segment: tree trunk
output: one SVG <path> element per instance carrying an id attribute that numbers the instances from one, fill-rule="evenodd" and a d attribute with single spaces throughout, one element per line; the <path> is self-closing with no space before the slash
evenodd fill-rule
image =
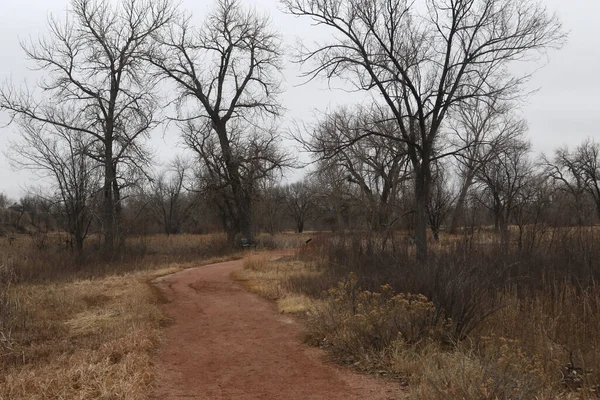
<path id="1" fill-rule="evenodd" d="M 122 206 L 120 193 L 120 189 L 118 182 L 116 178 L 117 174 L 117 167 L 116 162 L 113 166 L 113 181 L 112 185 L 113 189 L 114 220 L 113 226 L 114 234 L 114 240 L 119 242 L 118 252 L 124 248 L 125 244 L 125 235 L 121 232 L 122 226 L 121 227 L 122 215 Z"/>
<path id="2" fill-rule="evenodd" d="M 303 233 L 304 229 L 304 222 L 305 221 L 302 220 L 298 221 L 297 226 L 298 233 Z"/>
<path id="3" fill-rule="evenodd" d="M 439 242 L 439 237 L 440 229 L 439 225 L 431 225 L 431 229 L 435 242 Z"/>
<path id="4" fill-rule="evenodd" d="M 430 179 L 430 167 L 427 154 L 427 157 L 420 163 L 420 167 L 415 169 L 415 199 L 416 203 L 415 224 L 416 259 L 419 264 L 426 264 L 428 259 L 427 221 L 428 217 L 427 208 L 427 204 L 429 195 Z"/>
<path id="5" fill-rule="evenodd" d="M 114 231 L 114 203 L 112 183 L 115 179 L 115 175 L 112 163 L 113 154 L 112 153 L 112 144 L 106 143 L 105 148 L 104 183 L 103 194 L 104 198 L 103 205 L 104 250 L 105 257 L 109 258 L 113 256 L 114 250 L 114 242 L 115 238 Z"/>
<path id="6" fill-rule="evenodd" d="M 242 236 L 246 238 L 251 242 L 254 240 L 254 235 L 252 219 L 252 207 L 250 196 L 246 194 L 243 188 L 241 188 L 241 181 L 240 183 L 239 193 L 236 196 L 237 207 L 239 211 L 239 225 Z"/>
<path id="7" fill-rule="evenodd" d="M 450 234 L 456 234 L 459 222 L 463 215 L 464 207 L 468 190 L 472 184 L 474 177 L 474 173 L 471 171 L 469 171 L 462 186 L 452 217 L 451 223 L 449 231 Z"/>
<path id="8" fill-rule="evenodd" d="M 237 235 L 237 229 L 231 229 L 231 228 L 227 230 L 227 242 L 229 247 L 232 248 L 236 247 L 235 239 Z"/>
<path id="9" fill-rule="evenodd" d="M 219 125 L 215 125 L 215 129 L 218 135 L 223 156 L 234 198 L 235 205 L 237 210 L 237 216 L 232 217 L 237 219 L 237 221 L 233 221 L 233 225 L 238 227 L 241 234 L 250 241 L 254 240 L 252 221 L 251 195 L 244 190 L 243 183 L 240 175 L 239 166 L 239 162 L 235 160 L 232 154 L 225 124 L 222 121 Z"/>
<path id="10" fill-rule="evenodd" d="M 504 252 L 508 251 L 509 245 L 509 238 L 510 238 L 508 226 L 507 220 L 506 222 L 503 215 L 500 223 L 500 231 L 501 247 Z"/>

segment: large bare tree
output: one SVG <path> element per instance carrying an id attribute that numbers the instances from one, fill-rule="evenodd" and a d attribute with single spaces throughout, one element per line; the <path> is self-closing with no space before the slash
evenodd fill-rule
<path id="1" fill-rule="evenodd" d="M 414 170 L 414 185 L 416 205 L 416 227 L 417 261 L 427 261 L 427 213 L 426 206 L 432 180 L 430 163 L 446 155 L 435 150 L 446 118 L 450 110 L 470 98 L 509 98 L 518 93 L 530 74 L 515 75 L 509 67 L 510 62 L 534 59 L 548 47 L 561 45 L 564 37 L 560 23 L 555 15 L 550 15 L 539 2 L 532 0 L 428 0 L 421 2 L 406 0 L 280 0 L 291 14 L 310 18 L 317 24 L 330 28 L 332 40 L 301 48 L 298 62 L 312 66 L 305 72 L 308 79 L 323 75 L 329 79 L 339 77 L 354 85 L 357 89 L 375 92 L 381 105 L 388 109 L 397 125 L 397 139 L 405 144 Z"/>
<path id="2" fill-rule="evenodd" d="M 455 234 L 459 224 L 468 192 L 473 183 L 475 177 L 481 168 L 505 151 L 509 151 L 511 143 L 523 135 L 527 129 L 526 121 L 517 117 L 514 111 L 514 104 L 499 102 L 494 99 L 471 98 L 466 100 L 452 113 L 449 123 L 449 141 L 457 150 L 454 155 L 458 163 L 458 167 L 462 181 L 461 187 L 452 216 L 449 232 Z"/>
<path id="3" fill-rule="evenodd" d="M 585 199 L 584 195 L 587 194 L 594 204 L 598 218 L 600 218 L 600 144 L 591 139 L 587 139 L 573 151 L 569 151 L 568 147 L 563 147 L 556 150 L 554 158 L 550 160 L 543 156 L 543 162 L 546 167 L 546 172 L 555 182 L 560 184 L 560 188 L 570 194 L 574 201 L 574 212 L 577 217 L 579 226 L 584 223 L 584 203 Z"/>
<path id="4" fill-rule="evenodd" d="M 477 186 L 476 197 L 479 202 L 491 211 L 494 217 L 494 227 L 501 235 L 502 244 L 507 245 L 509 233 L 508 227 L 514 212 L 525 199 L 524 192 L 533 178 L 533 167 L 528 157 L 531 147 L 529 142 L 520 138 L 514 138 L 505 150 L 479 168 L 475 177 Z"/>
<path id="5" fill-rule="evenodd" d="M 318 164 L 318 168 L 337 168 L 346 174 L 347 181 L 357 188 L 359 200 L 363 205 L 368 225 L 376 232 L 388 227 L 394 218 L 392 210 L 397 197 L 400 184 L 410 178 L 409 163 L 405 147 L 402 142 L 392 139 L 396 125 L 392 122 L 385 120 L 377 110 L 356 107 L 354 108 L 343 108 L 327 114 L 310 132 L 310 138 L 306 140 L 299 136 L 297 138 L 316 159 L 322 161 Z"/>
<path id="6" fill-rule="evenodd" d="M 28 123 L 34 121 L 49 129 L 64 129 L 93 140 L 87 155 L 103 165 L 103 210 L 104 250 L 108 256 L 113 254 L 118 226 L 117 217 L 120 197 L 118 177 L 124 174 L 118 170 L 122 162 L 127 161 L 128 165 L 138 165 L 145 153 L 140 145 L 141 138 L 149 133 L 157 123 L 157 102 L 155 94 L 156 80 L 152 79 L 142 56 L 150 51 L 150 36 L 161 30 L 173 17 L 174 11 L 169 0 L 72 0 L 63 20 L 51 16 L 48 21 L 49 33 L 36 42 L 22 44 L 28 58 L 45 74 L 39 84 L 40 94 L 29 88 L 20 91 L 13 86 L 5 86 L 0 89 L 0 108 L 8 111 L 12 118 Z"/>
<path id="7" fill-rule="evenodd" d="M 191 25 L 190 17 L 185 17 L 173 24 L 168 32 L 154 36 L 158 46 L 148 57 L 160 73 L 175 83 L 179 94 L 177 99 L 178 119 L 192 121 L 194 125 L 187 132 L 198 137 L 186 136 L 195 143 L 217 145 L 222 168 L 222 179 L 231 191 L 234 209 L 229 212 L 235 218 L 231 229 L 237 229 L 247 238 L 253 238 L 252 213 L 252 194 L 244 181 L 244 160 L 241 156 L 243 149 L 235 148 L 246 143 L 235 138 L 256 130 L 252 125 L 264 125 L 266 119 L 278 115 L 281 108 L 276 97 L 280 90 L 281 46 L 280 39 L 270 27 L 270 20 L 253 10 L 244 8 L 238 0 L 219 0 L 201 28 L 196 29 Z M 271 140 L 272 135 L 267 135 L 267 141 Z M 206 134 L 214 136 L 214 140 L 209 138 Z"/>
<path id="8" fill-rule="evenodd" d="M 216 208 L 228 237 L 229 245 L 234 245 L 236 235 L 241 232 L 246 238 L 253 238 L 253 203 L 259 194 L 262 183 L 274 177 L 275 173 L 293 165 L 293 159 L 281 146 L 278 133 L 275 129 L 264 130 L 241 124 L 231 123 L 228 129 L 229 155 L 236 160 L 236 170 L 240 185 L 241 195 L 235 191 L 227 161 L 218 138 L 214 133 L 213 129 L 189 120 L 183 125 L 182 134 L 185 143 L 194 153 L 199 161 L 197 189 L 207 197 Z M 243 208 L 239 207 L 238 195 L 242 196 Z"/>
<path id="9" fill-rule="evenodd" d="M 43 177 L 49 180 L 50 190 L 45 190 L 44 200 L 52 201 L 58 211 L 64 216 L 65 230 L 70 234 L 77 253 L 81 257 L 83 246 L 93 219 L 93 201 L 101 187 L 100 183 L 99 164 L 87 156 L 92 144 L 92 138 L 80 135 L 79 133 L 69 129 L 28 119 L 20 121 L 20 141 L 11 144 L 7 156 L 15 167 L 29 169 L 37 172 Z"/>

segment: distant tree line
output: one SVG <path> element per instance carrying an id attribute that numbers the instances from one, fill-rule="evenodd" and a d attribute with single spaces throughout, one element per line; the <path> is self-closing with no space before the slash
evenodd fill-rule
<path id="1" fill-rule="evenodd" d="M 425 7 L 407 0 L 281 0 L 287 13 L 305 18 L 336 33 L 327 41 L 299 46 L 293 57 L 308 79 L 341 79 L 356 90 L 367 92 L 372 103 L 335 109 L 290 133 L 313 158 L 313 172 L 302 181 L 288 185 L 277 184 L 283 170 L 296 166 L 294 156 L 282 147 L 280 121 L 284 50 L 270 19 L 236 0 L 217 0 L 205 19 L 195 26 L 193 17 L 168 0 L 71 0 L 65 19 L 49 17 L 47 35 L 23 46 L 26 55 L 44 76 L 35 87 L 18 88 L 11 82 L 0 87 L 0 110 L 6 111 L 22 137 L 8 152 L 14 166 L 35 170 L 53 181 L 50 191 L 37 196 L 60 227 L 71 235 L 78 252 L 91 232 L 100 232 L 106 257 L 117 255 L 127 234 L 163 231 L 167 234 L 224 230 L 232 247 L 240 236 L 251 239 L 258 231 L 275 232 L 285 229 L 365 230 L 385 234 L 400 228 L 411 230 L 418 263 L 428 261 L 428 227 L 437 241 L 442 228 L 454 232 L 490 223 L 507 242 L 510 225 L 519 225 L 521 238 L 529 225 L 541 223 L 590 223 L 585 211 L 591 201 L 600 216 L 600 197 L 596 177 L 597 144 L 588 140 L 574 152 L 563 149 L 542 162 L 532 160 L 524 122 L 517 111 L 529 73 L 515 74 L 514 63 L 540 59 L 548 49 L 562 46 L 565 38 L 559 19 L 534 0 L 427 0 Z M 192 158 L 179 158 L 157 172 L 145 141 L 153 130 L 164 124 L 178 130 Z M 12 219 L 35 213 L 20 206 L 22 200 L 2 211 Z M 549 212 L 560 205 L 561 213 Z"/>

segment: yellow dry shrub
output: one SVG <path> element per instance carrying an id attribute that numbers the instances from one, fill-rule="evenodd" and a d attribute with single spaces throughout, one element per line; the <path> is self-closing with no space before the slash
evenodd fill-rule
<path id="1" fill-rule="evenodd" d="M 375 359 L 381 360 L 382 354 L 397 346 L 408 346 L 429 340 L 442 334 L 443 325 L 437 322 L 433 303 L 421 294 L 395 294 L 389 285 L 383 285 L 379 292 L 364 291 L 359 287 L 356 275 L 351 274 L 345 281 L 325 293 L 325 300 L 309 317 L 307 341 L 312 344 L 326 347 L 338 358 L 346 362 L 361 363 L 365 362 L 370 363 Z"/>

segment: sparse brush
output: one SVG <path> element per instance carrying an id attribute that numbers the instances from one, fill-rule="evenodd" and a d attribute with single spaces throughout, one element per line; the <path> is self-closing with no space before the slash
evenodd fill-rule
<path id="1" fill-rule="evenodd" d="M 160 340 L 160 327 L 166 323 L 158 308 L 161 296 L 148 282 L 155 277 L 206 263 L 217 262 L 239 257 L 237 251 L 227 248 L 226 236 L 221 234 L 156 236 L 128 238 L 121 253 L 108 262 L 101 259 L 95 237 L 88 239 L 83 257 L 78 259 L 65 244 L 62 235 L 49 234 L 42 238 L 19 235 L 14 239 L 0 238 L 0 399 L 38 399 L 57 398 L 80 399 L 100 398 L 123 399 L 145 399 L 152 379 L 151 354 Z"/>
<path id="2" fill-rule="evenodd" d="M 252 286 L 273 288 L 268 297 L 277 299 L 280 305 L 285 298 L 298 297 L 308 302 L 307 341 L 326 348 L 338 359 L 370 372 L 381 371 L 409 383 L 412 398 L 430 400 L 458 398 L 469 400 L 558 398 L 581 399 L 597 398 L 600 387 L 600 289 L 596 283 L 600 277 L 600 249 L 597 229 L 588 227 L 545 229 L 543 236 L 526 235 L 504 247 L 493 231 L 461 236 L 444 236 L 432 249 L 428 265 L 414 264 L 414 244 L 404 235 L 349 234 L 319 237 L 299 250 L 299 257 L 305 264 L 290 272 L 273 263 L 263 264 L 252 276 Z M 424 295 L 422 302 L 408 292 Z M 402 301 L 408 301 L 410 307 L 401 307 Z M 420 314 L 414 308 L 428 311 Z M 328 294 L 319 302 L 324 291 Z"/>
<path id="3" fill-rule="evenodd" d="M 352 274 L 326 293 L 324 303 L 309 316 L 306 340 L 310 343 L 328 348 L 337 358 L 346 362 L 368 362 L 369 358 L 386 351 L 400 343 L 409 346 L 434 339 L 438 340 L 443 334 L 444 325 L 436 321 L 434 305 L 422 295 L 400 293 L 396 294 L 389 285 L 383 285 L 377 293 L 360 289 L 356 275 Z"/>
<path id="4" fill-rule="evenodd" d="M 444 400 L 451 399 L 474 400 L 530 400 L 545 397 L 540 381 L 537 366 L 520 353 L 516 352 L 508 346 L 503 346 L 499 357 L 495 358 L 482 357 L 467 351 L 460 350 L 430 353 L 423 356 L 419 361 L 417 368 L 418 379 L 411 387 L 410 394 L 412 399 L 425 400 Z"/>

